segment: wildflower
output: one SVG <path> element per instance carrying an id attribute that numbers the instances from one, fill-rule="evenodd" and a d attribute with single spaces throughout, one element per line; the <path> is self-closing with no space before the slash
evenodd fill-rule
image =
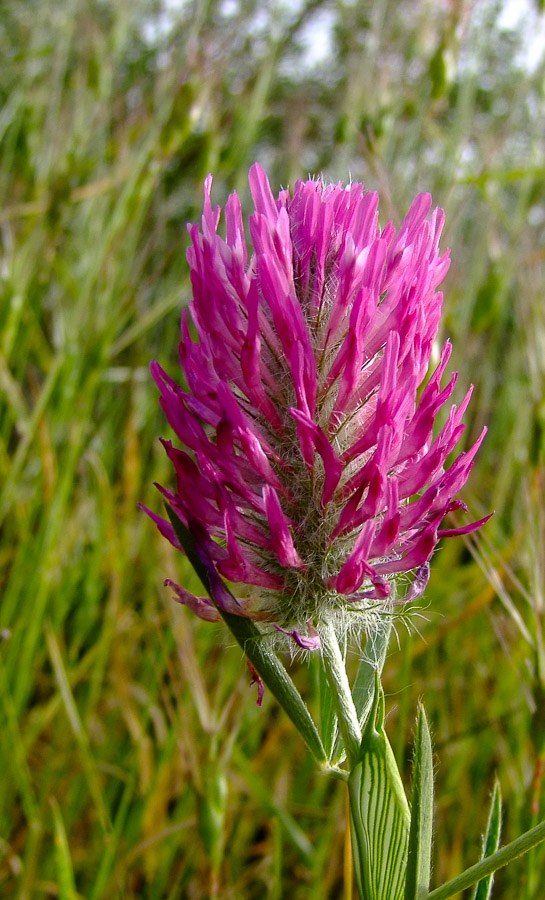
<path id="1" fill-rule="evenodd" d="M 231 194 L 225 207 L 226 239 L 217 234 L 221 209 L 210 204 L 211 176 L 206 179 L 202 225 L 189 226 L 192 244 L 188 252 L 193 294 L 190 310 L 198 340 L 192 338 L 188 316 L 183 312 L 180 361 L 187 388 L 180 387 L 155 361 L 151 366 L 168 422 L 184 449 L 162 441 L 176 472 L 176 489 L 158 488 L 222 577 L 241 586 L 235 601 L 224 591 L 226 611 L 269 623 L 307 649 L 319 646 L 317 625 L 364 620 L 369 611 L 391 606 L 397 576 L 417 570 L 406 597 L 413 599 L 425 589 L 431 556 L 439 539 L 473 531 L 487 519 L 457 528 L 440 529 L 446 513 L 465 507 L 455 496 L 465 484 L 484 434 L 445 471 L 445 461 L 460 440 L 470 389 L 459 407 L 453 405 L 441 430 L 433 437 L 434 419 L 453 393 L 457 374 L 440 387 L 452 350 L 447 340 L 438 365 L 420 395 L 440 321 L 442 294 L 436 290 L 449 268 L 448 253 L 441 255 L 438 246 L 444 218 L 427 194 L 416 197 L 397 234 L 392 224 L 378 228 L 378 195 L 359 184 L 327 185 L 318 180 L 299 181 L 275 200 L 264 172 L 256 163 L 248 175 L 255 209 L 248 223 L 254 254 L 249 258 L 238 194 Z M 177 598 L 205 620 L 220 619 L 213 602 L 174 585 Z M 148 510 L 163 535 L 180 547 L 170 522 Z"/>

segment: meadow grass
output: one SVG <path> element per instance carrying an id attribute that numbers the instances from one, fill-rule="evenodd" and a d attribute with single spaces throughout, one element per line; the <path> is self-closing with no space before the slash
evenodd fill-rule
<path id="1" fill-rule="evenodd" d="M 189 298 L 185 223 L 199 218 L 203 177 L 214 171 L 216 203 L 235 187 L 247 196 L 246 171 L 255 158 L 268 169 L 274 189 L 312 171 L 333 179 L 359 179 L 381 192 L 382 216 L 398 222 L 416 191 L 429 190 L 448 215 L 443 245 L 452 248 L 441 337 L 451 336 L 461 386 L 475 383 L 465 445 L 488 423 L 490 429 L 464 496 L 475 518 L 497 511 L 481 534 L 439 547 L 423 609 L 399 630 L 385 668 L 389 735 L 408 778 L 417 701 L 423 696 L 432 727 L 437 763 L 437 817 L 433 880 L 435 886 L 477 860 L 496 774 L 505 797 L 504 841 L 544 818 L 543 789 L 534 775 L 545 754 L 545 652 L 543 642 L 545 563 L 544 481 L 545 255 L 544 63 L 528 69 L 515 32 L 500 31 L 500 7 L 490 3 L 380 3 L 279 5 L 187 3 L 169 19 L 152 0 L 7 2 L 0 23 L 0 254 L 0 898 L 106 900 L 353 898 L 343 863 L 346 807 L 342 786 L 317 775 L 303 744 L 269 696 L 260 710 L 241 654 L 219 626 L 202 624 L 173 603 L 162 581 L 167 576 L 200 590 L 185 561 L 168 547 L 136 505 L 162 507 L 151 483 L 171 478 L 157 436 L 168 434 L 147 365 L 154 358 L 175 374 L 180 311 Z M 497 900 L 543 900 L 545 855 L 537 851 L 496 877 Z M 294 662 L 294 678 L 314 709 L 319 702 L 316 666 Z M 329 27 L 330 55 L 320 59 L 316 42 Z"/>

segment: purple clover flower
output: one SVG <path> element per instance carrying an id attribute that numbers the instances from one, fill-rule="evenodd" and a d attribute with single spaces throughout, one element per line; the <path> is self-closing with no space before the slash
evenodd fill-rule
<path id="1" fill-rule="evenodd" d="M 175 491 L 157 486 L 221 577 L 240 584 L 237 600 L 220 591 L 227 612 L 269 622 L 307 649 L 319 646 L 319 622 L 363 621 L 362 613 L 392 607 L 400 575 L 417 571 L 404 599 L 413 600 L 426 588 L 431 554 L 440 538 L 469 533 L 484 524 L 486 518 L 463 527 L 440 529 L 445 515 L 466 506 L 455 496 L 465 484 L 484 433 L 445 470 L 445 462 L 460 440 L 471 388 L 459 407 L 452 405 L 442 429 L 433 437 L 434 420 L 455 389 L 456 372 L 442 389 L 441 382 L 452 351 L 448 340 L 443 347 L 439 364 L 419 396 L 440 322 L 442 294 L 436 290 L 449 268 L 449 257 L 437 249 L 445 213 L 432 207 L 429 193 L 416 197 L 397 234 L 392 224 L 378 228 L 378 195 L 359 184 L 327 185 L 318 180 L 299 181 L 275 199 L 264 171 L 256 163 L 248 174 L 255 210 L 248 223 L 254 252 L 249 260 L 239 197 L 234 192 L 225 204 L 226 240 L 217 235 L 221 209 L 210 206 L 211 175 L 206 178 L 202 225 L 189 226 L 192 243 L 188 254 L 194 298 L 190 309 L 198 340 L 192 340 L 187 314 L 183 312 L 180 361 L 187 388 L 183 390 L 155 361 L 150 368 L 161 393 L 161 405 L 182 449 L 162 441 L 178 477 Z M 179 600 L 207 621 L 220 619 L 216 605 L 170 582 Z M 180 545 L 169 521 L 147 510 L 163 535 L 178 549 Z"/>

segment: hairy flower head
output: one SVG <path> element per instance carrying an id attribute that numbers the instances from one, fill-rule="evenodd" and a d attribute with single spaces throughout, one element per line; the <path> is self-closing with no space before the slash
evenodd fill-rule
<path id="1" fill-rule="evenodd" d="M 221 210 L 210 205 L 211 175 L 206 180 L 202 223 L 189 227 L 192 244 L 188 252 L 193 294 L 190 312 L 198 340 L 192 338 L 188 316 L 183 313 L 180 361 L 187 388 L 181 388 L 155 361 L 150 368 L 161 393 L 161 404 L 179 445 L 162 441 L 176 472 L 176 489 L 158 488 L 222 577 L 240 585 L 236 601 L 225 600 L 227 611 L 271 623 L 309 649 L 318 645 L 316 627 L 322 622 L 365 621 L 365 614 L 391 604 L 396 579 L 403 573 L 416 573 L 404 599 L 414 599 L 426 586 L 430 557 L 439 539 L 473 531 L 486 519 L 460 528 L 440 529 L 446 514 L 465 505 L 455 497 L 465 483 L 484 433 L 445 470 L 445 462 L 460 440 L 470 389 L 459 407 L 452 405 L 442 428 L 433 436 L 434 419 L 455 390 L 456 374 L 441 385 L 452 349 L 447 340 L 438 365 L 422 391 L 440 321 L 442 294 L 436 290 L 450 266 L 448 256 L 437 249 L 445 215 L 425 193 L 416 198 L 397 233 L 392 224 L 378 228 L 378 195 L 357 183 L 328 185 L 319 180 L 300 181 L 274 198 L 264 171 L 255 163 L 248 176 L 255 209 L 248 222 L 253 251 L 249 256 L 239 197 L 233 192 L 225 207 L 225 240 L 217 234 Z M 178 598 L 202 618 L 213 621 L 220 617 L 214 603 L 174 585 Z M 149 512 L 170 543 L 180 546 L 170 522 Z"/>

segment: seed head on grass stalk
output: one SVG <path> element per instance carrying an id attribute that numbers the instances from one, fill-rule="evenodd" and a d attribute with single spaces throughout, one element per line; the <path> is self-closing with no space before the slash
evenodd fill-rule
<path id="1" fill-rule="evenodd" d="M 445 216 L 426 193 L 417 196 L 397 233 L 392 223 L 378 228 L 378 195 L 358 183 L 327 185 L 320 180 L 300 181 L 274 198 L 264 171 L 256 163 L 248 173 L 255 210 L 248 220 L 253 253 L 249 254 L 239 197 L 233 192 L 225 207 L 225 240 L 218 233 L 221 209 L 211 205 L 211 175 L 206 178 L 202 224 L 189 226 L 192 244 L 188 251 L 193 293 L 190 314 L 198 340 L 192 338 L 188 314 L 183 313 L 180 358 L 186 389 L 154 362 L 150 368 L 161 393 L 161 404 L 179 445 L 162 441 L 176 472 L 176 488 L 158 488 L 222 578 L 239 584 L 236 601 L 225 591 L 227 612 L 272 624 L 269 633 L 288 635 L 305 649 L 318 648 L 320 624 L 341 632 L 370 627 L 397 602 L 415 599 L 426 586 L 431 555 L 439 539 L 473 531 L 487 519 L 460 527 L 441 528 L 447 513 L 466 507 L 456 496 L 465 483 L 485 432 L 445 470 L 445 462 L 460 440 L 470 389 L 459 407 L 452 405 L 443 428 L 433 437 L 434 420 L 455 389 L 456 373 L 441 387 L 452 349 L 448 340 L 442 348 L 439 364 L 419 396 L 440 322 L 442 295 L 437 289 L 449 267 L 449 257 L 437 248 Z M 180 601 L 209 622 L 221 618 L 213 602 L 169 581 Z M 169 520 L 147 511 L 174 547 L 181 547 Z M 399 575 L 416 573 L 404 597 L 395 589 Z"/>

